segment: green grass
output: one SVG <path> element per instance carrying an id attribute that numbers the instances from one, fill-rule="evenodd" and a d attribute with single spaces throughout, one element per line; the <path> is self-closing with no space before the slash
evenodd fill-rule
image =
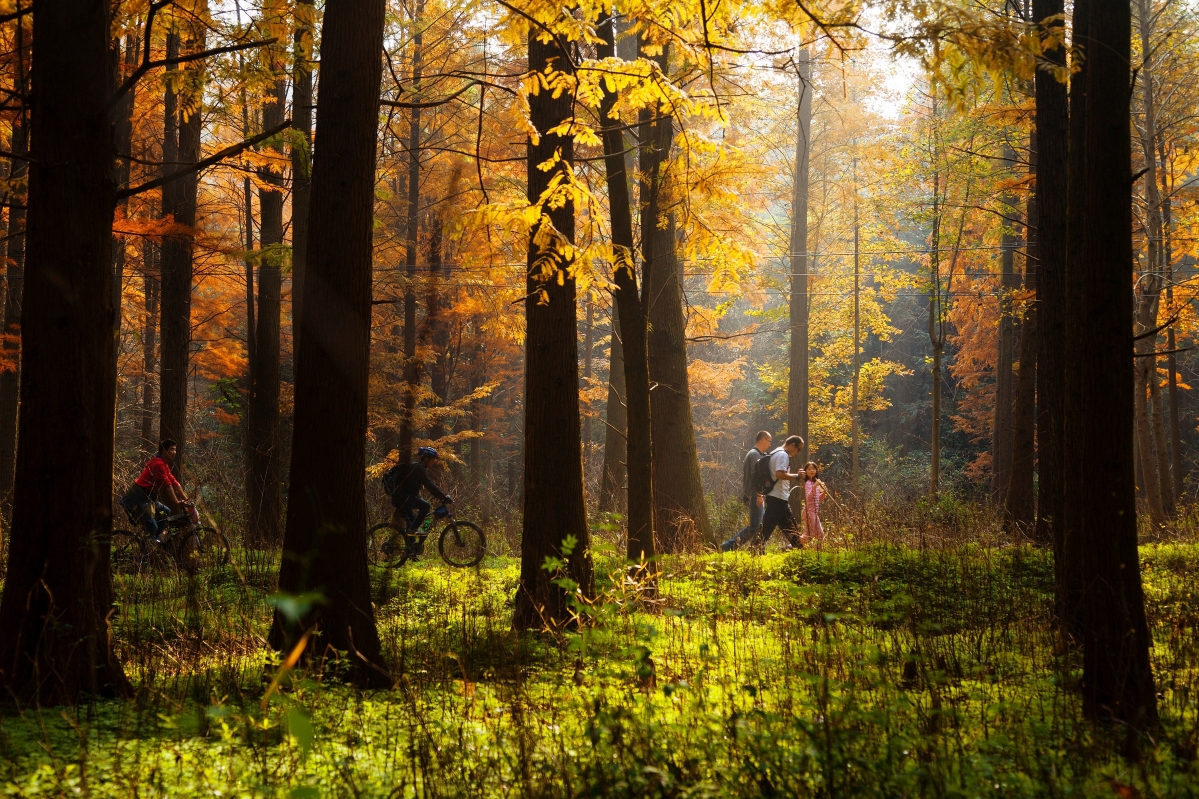
<path id="1" fill-rule="evenodd" d="M 1196 699 L 1199 695 L 1199 545 L 1162 543 L 1141 549 L 1164 728 L 1136 765 L 1119 759 L 1119 732 L 1090 726 L 1081 720 L 1074 665 L 1054 656 L 1051 557 L 1028 547 L 961 545 L 927 549 L 874 543 L 819 553 L 667 557 L 656 600 L 621 582 L 618 561 L 601 550 L 597 557 L 600 595 L 588 626 L 566 636 L 515 636 L 509 621 L 519 563 L 491 558 L 476 570 L 451 570 L 432 560 L 371 576 L 380 632 L 397 683 L 392 691 L 362 693 L 314 674 L 301 675 L 261 703 L 278 661 L 264 648 L 272 561 L 236 553 L 239 569 L 190 581 L 166 575 L 118 578 L 117 644 L 139 689 L 136 699 L 74 709 L 27 709 L 0 719 L 0 786 L 12 796 L 870 796 L 1199 796 Z"/>

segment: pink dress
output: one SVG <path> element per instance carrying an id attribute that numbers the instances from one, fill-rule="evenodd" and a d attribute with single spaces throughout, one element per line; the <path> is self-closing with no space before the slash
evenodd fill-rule
<path id="1" fill-rule="evenodd" d="M 824 533 L 819 517 L 819 509 L 821 490 L 821 484 L 815 480 L 805 480 L 804 513 L 805 534 L 809 539 L 818 538 L 823 539 Z"/>

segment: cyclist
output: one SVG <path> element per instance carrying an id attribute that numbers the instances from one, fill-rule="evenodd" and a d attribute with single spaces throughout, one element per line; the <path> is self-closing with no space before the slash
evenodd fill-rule
<path id="1" fill-rule="evenodd" d="M 177 456 L 177 443 L 170 438 L 160 442 L 157 454 L 148 461 L 140 475 L 120 502 L 133 519 L 141 522 L 148 535 L 158 543 L 162 543 L 161 534 L 162 530 L 156 518 L 158 512 L 182 512 L 187 498 L 180 484 L 171 471 L 170 466 Z M 160 501 L 160 497 L 166 500 L 169 507 Z"/>
<path id="2" fill-rule="evenodd" d="M 394 508 L 392 524 L 400 529 L 406 529 L 405 540 L 412 556 L 419 555 L 423 550 L 423 541 L 411 534 L 418 531 L 431 509 L 431 504 L 420 497 L 422 487 L 445 504 L 452 504 L 452 499 L 428 477 L 428 469 L 439 456 L 433 447 L 423 446 L 417 450 L 418 461 L 396 466 L 392 475 L 395 485 L 390 497 Z"/>

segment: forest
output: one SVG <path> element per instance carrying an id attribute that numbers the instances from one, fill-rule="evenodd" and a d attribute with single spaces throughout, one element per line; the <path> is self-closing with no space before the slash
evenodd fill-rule
<path id="1" fill-rule="evenodd" d="M 16 797 L 626 797 L 1199 797 L 1199 400 L 1190 384 L 1199 378 L 1199 2 L 1172 0 L 0 0 L 0 794 Z"/>

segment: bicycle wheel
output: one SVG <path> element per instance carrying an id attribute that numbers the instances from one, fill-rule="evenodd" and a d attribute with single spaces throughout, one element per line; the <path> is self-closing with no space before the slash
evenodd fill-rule
<path id="1" fill-rule="evenodd" d="M 370 564 L 381 567 L 392 568 L 402 566 L 407 558 L 407 551 L 402 531 L 389 522 L 382 522 L 368 529 L 366 537 L 367 555 Z"/>
<path id="2" fill-rule="evenodd" d="M 445 527 L 441 534 L 438 545 L 439 551 L 444 561 L 452 566 L 463 567 L 474 566 L 481 562 L 486 553 L 486 541 L 483 531 L 474 523 L 462 521 L 455 521 Z"/>
<path id="3" fill-rule="evenodd" d="M 144 562 L 144 548 L 141 536 L 129 530 L 118 529 L 113 531 L 111 535 L 111 541 L 110 560 L 112 572 L 122 574 L 133 574 L 140 571 Z"/>
<path id="4" fill-rule="evenodd" d="M 191 533 L 185 543 L 185 549 L 183 554 L 184 562 L 189 566 L 199 570 L 210 570 L 219 568 L 228 564 L 230 556 L 230 549 L 226 538 L 215 528 L 208 526 L 202 526 Z"/>

